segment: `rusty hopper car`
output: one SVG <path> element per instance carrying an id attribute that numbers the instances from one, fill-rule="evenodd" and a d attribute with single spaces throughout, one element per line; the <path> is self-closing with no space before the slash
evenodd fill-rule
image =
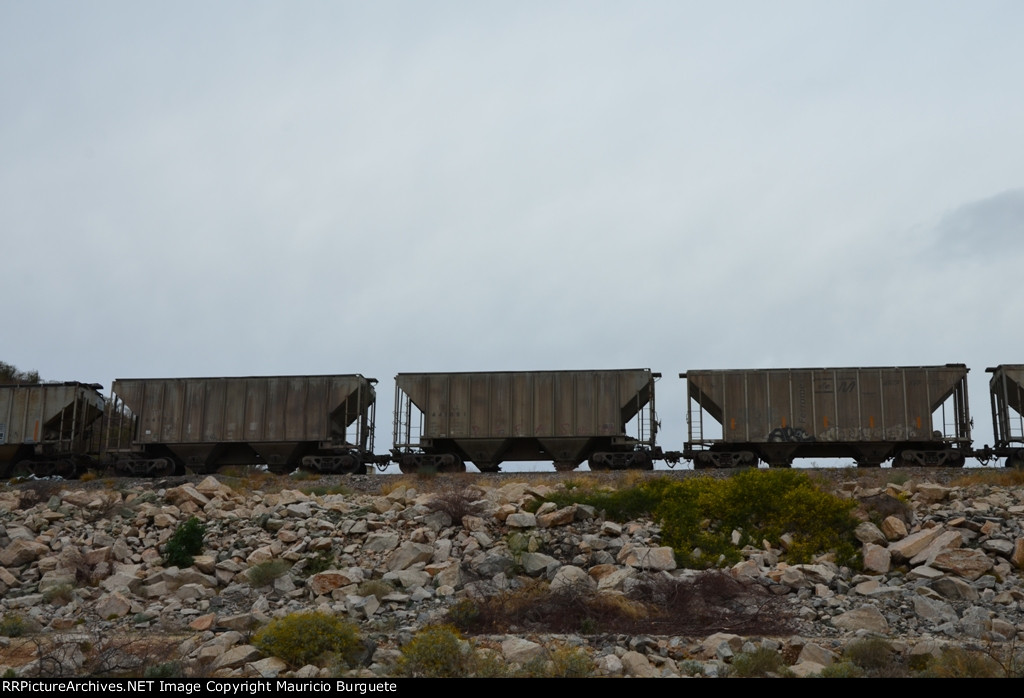
<path id="1" fill-rule="evenodd" d="M 859 466 L 876 466 L 893 457 L 893 465 L 962 466 L 971 448 L 966 365 L 878 368 L 833 368 L 689 371 L 680 375 L 688 385 L 688 437 L 683 454 L 698 468 L 756 465 L 761 460 L 773 466 L 790 466 L 794 458 L 853 458 Z"/>
<path id="2" fill-rule="evenodd" d="M 186 466 L 201 473 L 226 465 L 266 464 L 273 471 L 283 472 L 300 466 L 320 472 L 360 472 L 373 458 L 373 433 L 376 381 L 359 375 L 325 375 L 221 378 L 121 379 L 113 382 L 111 422 L 106 434 L 106 455 L 121 473 L 147 475 L 181 472 Z"/>
<path id="3" fill-rule="evenodd" d="M 41 476 L 54 475 L 69 476 L 89 462 L 88 454 L 94 449 L 105 404 L 99 384 L 65 383 L 0 386 L 0 474 L 6 477 L 13 469 Z"/>
<path id="4" fill-rule="evenodd" d="M 655 441 L 654 382 L 660 375 L 645 369 L 622 370 L 459 373 L 409 373 L 396 375 L 395 422 L 393 458 L 405 473 L 427 468 L 448 471 L 465 471 L 465 461 L 471 461 L 481 472 L 497 472 L 502 461 L 552 461 L 557 470 L 571 470 L 587 459 L 592 469 L 625 468 L 651 468 L 657 455 Z"/>
<path id="5" fill-rule="evenodd" d="M 993 374 L 990 380 L 990 395 L 995 445 L 989 454 L 999 457 L 1006 457 L 1006 467 L 1024 467 L 1024 365 L 1000 365 L 986 370 Z"/>

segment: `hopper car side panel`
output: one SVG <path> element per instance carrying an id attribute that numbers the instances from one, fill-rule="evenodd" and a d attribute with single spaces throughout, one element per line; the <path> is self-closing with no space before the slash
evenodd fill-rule
<path id="1" fill-rule="evenodd" d="M 374 380 L 357 375 L 220 378 L 118 379 L 113 386 L 114 411 L 121 422 L 107 431 L 110 441 L 106 450 L 120 470 L 139 474 L 151 474 L 179 471 L 187 466 L 200 471 L 211 470 L 224 465 L 265 463 L 275 470 L 288 470 L 302 465 L 318 471 L 355 472 L 373 460 L 373 431 L 375 404 Z"/>
<path id="2" fill-rule="evenodd" d="M 688 383 L 688 439 L 683 454 L 698 467 L 728 467 L 766 462 L 772 465 L 789 466 L 795 458 L 853 458 L 860 465 L 878 465 L 893 457 L 895 465 L 962 465 L 971 445 L 966 377 L 968 370 L 963 364 L 926 367 L 787 369 L 692 371 L 680 375 Z"/>
<path id="3" fill-rule="evenodd" d="M 396 378 L 394 457 L 406 472 L 428 467 L 444 470 L 465 470 L 465 461 L 472 461 L 481 472 L 497 471 L 501 462 L 508 460 L 553 461 L 557 470 L 571 470 L 587 459 L 593 468 L 650 467 L 656 450 L 654 428 L 654 380 L 659 376 L 646 369 L 633 370 L 399 374 Z"/>

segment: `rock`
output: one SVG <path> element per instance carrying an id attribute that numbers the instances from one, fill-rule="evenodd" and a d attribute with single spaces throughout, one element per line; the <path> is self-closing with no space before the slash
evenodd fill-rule
<path id="1" fill-rule="evenodd" d="M 520 563 L 525 573 L 531 576 L 543 575 L 552 572 L 562 565 L 556 558 L 540 553 L 525 552 L 520 557 Z"/>
<path id="2" fill-rule="evenodd" d="M 517 512 L 508 516 L 505 520 L 506 525 L 512 528 L 532 528 L 537 526 L 537 519 L 534 514 L 527 512 Z"/>
<path id="3" fill-rule="evenodd" d="M 898 540 L 906 537 L 908 533 L 905 522 L 897 516 L 888 516 L 882 521 L 881 529 L 887 540 L 890 541 Z"/>
<path id="4" fill-rule="evenodd" d="M 981 551 L 970 549 L 958 549 L 956 550 L 946 550 L 936 554 L 930 565 L 934 568 L 951 573 L 972 581 L 979 578 L 993 567 L 993 563 L 989 557 Z"/>
<path id="5" fill-rule="evenodd" d="M 334 590 L 353 584 L 361 583 L 364 579 L 362 571 L 358 568 L 353 568 L 349 570 L 328 570 L 311 576 L 307 582 L 307 586 L 314 594 L 319 595 L 329 594 Z"/>
<path id="6" fill-rule="evenodd" d="M 919 595 L 914 597 L 913 602 L 914 610 L 918 617 L 932 624 L 936 625 L 948 622 L 956 622 L 958 618 L 956 611 L 949 603 Z"/>
<path id="7" fill-rule="evenodd" d="M 798 663 L 814 663 L 823 668 L 835 662 L 837 658 L 836 652 L 826 649 L 815 643 L 808 643 L 803 646 L 797 659 Z M 811 673 L 820 673 L 820 669 Z"/>
<path id="8" fill-rule="evenodd" d="M 867 573 L 882 574 L 888 574 L 891 564 L 891 556 L 888 550 L 884 547 L 871 543 L 865 543 L 862 551 L 864 568 Z"/>
<path id="9" fill-rule="evenodd" d="M 1017 538 L 1014 542 L 1014 547 L 1010 559 L 1014 566 L 1019 569 L 1024 568 L 1024 538 Z"/>
<path id="10" fill-rule="evenodd" d="M 870 543 L 878 545 L 884 545 L 887 541 L 886 537 L 880 529 L 872 523 L 868 522 L 863 522 L 856 527 L 854 533 L 855 537 L 863 543 Z"/>
<path id="11" fill-rule="evenodd" d="M 212 667 L 214 671 L 230 668 L 238 668 L 245 664 L 259 660 L 261 653 L 256 647 L 247 644 L 234 647 L 229 649 L 214 660 Z"/>
<path id="12" fill-rule="evenodd" d="M 124 595 L 118 592 L 112 592 L 103 595 L 96 601 L 95 608 L 97 615 L 102 618 L 107 619 L 115 618 L 123 616 L 129 613 L 132 607 L 131 601 Z"/>
<path id="13" fill-rule="evenodd" d="M 430 561 L 433 556 L 433 550 L 432 546 L 419 543 L 407 542 L 402 544 L 388 557 L 385 565 L 387 569 L 393 571 L 406 569 L 417 563 L 425 563 Z"/>
<path id="14" fill-rule="evenodd" d="M 597 585 L 583 569 L 572 565 L 566 565 L 558 569 L 553 580 L 551 582 L 550 589 L 554 592 L 564 589 L 582 588 L 583 589 L 595 589 Z"/>
<path id="15" fill-rule="evenodd" d="M 50 548 L 46 545 L 31 540 L 15 539 L 0 552 L 0 565 L 8 568 L 21 566 L 36 560 L 40 557 L 50 553 Z"/>
<path id="16" fill-rule="evenodd" d="M 570 506 L 549 513 L 541 514 L 538 512 L 536 519 L 538 527 L 547 528 L 558 526 L 565 526 L 571 524 L 575 519 L 576 507 Z"/>
<path id="17" fill-rule="evenodd" d="M 245 668 L 248 675 L 264 678 L 277 678 L 287 670 L 287 664 L 282 660 L 276 657 L 269 657 L 246 664 Z"/>
<path id="18" fill-rule="evenodd" d="M 931 564 L 937 554 L 946 550 L 951 550 L 960 548 L 963 542 L 963 538 L 961 532 L 953 530 L 946 530 L 932 540 L 925 548 L 915 555 L 909 560 L 909 564 L 914 565 L 927 564 Z"/>
<path id="19" fill-rule="evenodd" d="M 940 502 L 948 498 L 951 488 L 929 483 L 921 483 L 916 488 L 915 497 L 920 499 L 925 502 L 930 503 L 935 503 Z"/>
<path id="20" fill-rule="evenodd" d="M 635 651 L 626 651 L 621 658 L 624 673 L 628 676 L 647 678 L 654 678 L 659 676 L 658 673 L 643 654 Z"/>
<path id="21" fill-rule="evenodd" d="M 501 646 L 501 651 L 503 656 L 508 662 L 512 662 L 523 665 L 535 660 L 541 659 L 546 655 L 546 651 L 543 645 L 518 637 L 510 637 L 502 641 Z"/>
<path id="22" fill-rule="evenodd" d="M 189 484 L 167 490 L 165 494 L 165 499 L 172 504 L 179 505 L 183 503 L 191 503 L 201 508 L 204 507 L 210 503 L 210 499 L 199 491 L 193 486 Z"/>
<path id="23" fill-rule="evenodd" d="M 641 569 L 654 570 L 676 570 L 675 552 L 669 547 L 624 546 L 615 559 L 620 563 Z"/>
<path id="24" fill-rule="evenodd" d="M 894 561 L 901 563 L 908 561 L 926 548 L 945 531 L 940 525 L 939 527 L 926 529 L 910 535 L 898 541 L 891 543 L 888 548 Z"/>
<path id="25" fill-rule="evenodd" d="M 839 628 L 852 631 L 862 630 L 883 635 L 888 634 L 889 626 L 884 616 L 873 606 L 866 605 L 841 614 L 832 618 L 833 625 Z"/>

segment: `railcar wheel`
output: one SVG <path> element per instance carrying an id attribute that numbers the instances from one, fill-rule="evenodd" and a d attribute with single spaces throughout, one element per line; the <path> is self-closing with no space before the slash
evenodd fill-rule
<path id="1" fill-rule="evenodd" d="M 905 457 L 902 452 L 896 454 L 893 459 L 891 466 L 893 468 L 898 468 L 909 467 L 915 465 L 913 461 Z"/>
<path id="2" fill-rule="evenodd" d="M 169 458 L 156 458 L 152 464 L 152 469 L 149 474 L 154 477 L 167 477 L 175 474 L 175 463 Z"/>
<path id="3" fill-rule="evenodd" d="M 1005 467 L 1009 468 L 1020 469 L 1024 468 L 1024 452 L 1015 452 L 1006 457 Z"/>
<path id="4" fill-rule="evenodd" d="M 33 465 L 31 461 L 26 459 L 18 462 L 11 468 L 10 475 L 13 478 L 24 478 L 35 474 L 33 471 Z"/>
<path id="5" fill-rule="evenodd" d="M 441 462 L 437 468 L 439 472 L 448 473 L 463 473 L 467 471 L 466 465 L 462 459 L 457 456 L 446 454 L 441 458 Z"/>

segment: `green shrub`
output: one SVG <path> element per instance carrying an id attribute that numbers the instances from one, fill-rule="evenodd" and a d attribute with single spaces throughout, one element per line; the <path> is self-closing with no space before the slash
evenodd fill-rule
<path id="1" fill-rule="evenodd" d="M 473 649 L 452 626 L 432 626 L 419 631 L 401 650 L 401 655 L 397 667 L 399 674 L 410 677 L 433 678 L 452 678 L 469 676 L 472 672 L 475 656 Z"/>
<path id="2" fill-rule="evenodd" d="M 881 638 L 867 638 L 853 641 L 843 650 L 843 659 L 852 663 L 865 670 L 876 670 L 883 669 L 891 665 L 895 650 L 889 642 Z"/>
<path id="3" fill-rule="evenodd" d="M 205 534 L 205 527 L 198 518 L 193 516 L 177 528 L 165 546 L 165 565 L 183 568 L 190 567 L 194 561 L 194 556 L 201 553 Z"/>
<path id="4" fill-rule="evenodd" d="M 70 602 L 73 597 L 73 589 L 72 585 L 64 583 L 48 588 L 43 594 L 43 598 L 44 602 L 57 605 L 62 605 Z"/>
<path id="5" fill-rule="evenodd" d="M 778 652 L 771 649 L 762 647 L 752 652 L 736 654 L 732 661 L 732 675 L 741 678 L 749 678 L 774 676 L 778 677 L 787 676 L 791 674 L 789 669 Z"/>
<path id="6" fill-rule="evenodd" d="M 356 625 L 339 617 L 317 612 L 295 613 L 273 621 L 255 634 L 253 644 L 266 655 L 278 657 L 291 666 L 297 668 L 313 663 L 326 655 L 332 655 L 337 662 L 350 667 L 355 665 L 364 650 Z"/>
<path id="7" fill-rule="evenodd" d="M 382 579 L 368 580 L 361 583 L 358 588 L 358 594 L 363 597 L 374 596 L 379 602 L 387 595 L 395 591 L 394 585 Z"/>
<path id="8" fill-rule="evenodd" d="M 994 678 L 1004 676 L 1005 673 L 999 663 L 992 657 L 980 651 L 958 648 L 945 648 L 940 656 L 932 661 L 926 672 L 928 676 L 940 678 Z"/>
<path id="9" fill-rule="evenodd" d="M 146 667 L 143 673 L 143 678 L 150 679 L 165 679 L 178 678 L 183 676 L 183 668 L 180 662 L 174 661 L 169 661 Z"/>
<path id="10" fill-rule="evenodd" d="M 278 559 L 274 559 L 255 564 L 246 572 L 246 576 L 251 586 L 258 588 L 270 585 L 277 579 L 287 573 L 291 567 L 290 563 L 284 560 Z"/>
<path id="11" fill-rule="evenodd" d="M 566 647 L 559 647 L 552 651 L 548 658 L 529 663 L 523 667 L 521 675 L 525 677 L 550 678 L 585 678 L 591 675 L 593 670 L 593 662 L 587 653 L 580 648 Z"/>
<path id="12" fill-rule="evenodd" d="M 853 533 L 857 523 L 851 513 L 857 503 L 825 492 L 818 488 L 807 474 L 794 471 L 749 469 L 729 478 L 696 477 L 682 481 L 658 478 L 616 492 L 575 490 L 558 493 L 550 499 L 561 506 L 577 502 L 603 509 L 610 518 L 626 521 L 649 513 L 661 524 L 663 540 L 675 550 L 678 563 L 699 568 L 738 562 L 741 549 L 746 544 L 760 545 L 762 539 L 778 543 L 783 534 L 790 533 L 794 541 L 786 553 L 790 562 L 809 562 L 816 554 L 834 551 L 841 563 L 856 564 L 857 556 Z M 734 529 L 741 533 L 738 547 L 730 539 Z"/>
<path id="13" fill-rule="evenodd" d="M 820 678 L 861 678 L 865 676 L 865 671 L 854 663 L 847 661 L 843 661 L 826 666 L 820 674 Z"/>
<path id="14" fill-rule="evenodd" d="M 463 599 L 449 606 L 447 613 L 447 620 L 454 626 L 460 630 L 467 631 L 472 629 L 480 617 L 481 611 L 477 603 L 469 599 Z"/>
<path id="15" fill-rule="evenodd" d="M 30 631 L 30 623 L 22 616 L 16 613 L 12 613 L 4 616 L 0 623 L 0 636 L 11 637 L 20 637 L 26 634 Z"/>
<path id="16" fill-rule="evenodd" d="M 320 550 L 315 555 L 308 559 L 303 569 L 302 574 L 310 576 L 332 569 L 335 564 L 335 559 L 333 553 L 329 550 Z"/>

